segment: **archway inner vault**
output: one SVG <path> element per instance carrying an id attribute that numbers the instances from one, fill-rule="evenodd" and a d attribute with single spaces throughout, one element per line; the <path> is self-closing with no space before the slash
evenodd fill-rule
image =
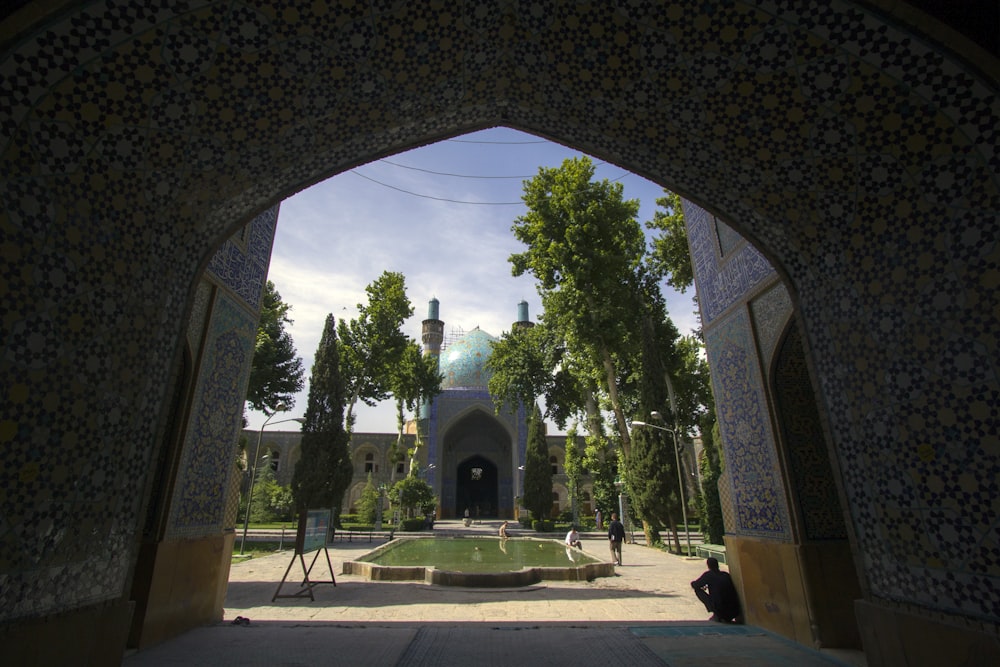
<path id="1" fill-rule="evenodd" d="M 0 620 L 17 621 L 93 607 L 121 619 L 142 508 L 152 493 L 149 470 L 168 438 L 176 362 L 199 298 L 197 279 L 232 232 L 291 193 L 356 164 L 477 128 L 505 125 L 557 140 L 647 177 L 713 210 L 755 243 L 789 283 L 818 381 L 823 416 L 833 437 L 868 599 L 887 615 L 913 614 L 996 628 L 1000 564 L 995 526 L 998 451 L 997 230 L 1000 113 L 996 85 L 939 45 L 897 25 L 892 8 L 876 14 L 867 3 L 805 4 L 732 2 L 588 3 L 471 2 L 442 6 L 419 3 L 238 3 L 205 0 L 151 7 L 147 2 L 67 3 L 42 21 L 26 7 L 5 15 L 0 82 L 4 92 L 0 227 L 3 279 L 0 439 L 13 444 L 4 488 L 6 529 L 0 537 L 5 581 Z M 222 512 L 171 504 L 168 536 L 205 535 L 222 528 Z M 232 256 L 266 268 L 266 233 Z M 723 280 L 701 293 L 704 310 L 724 305 L 729 285 Z M 221 366 L 239 354 L 240 327 L 213 352 Z M 212 449 L 185 465 L 221 465 Z M 94 446 L 106 456 L 82 460 Z"/>

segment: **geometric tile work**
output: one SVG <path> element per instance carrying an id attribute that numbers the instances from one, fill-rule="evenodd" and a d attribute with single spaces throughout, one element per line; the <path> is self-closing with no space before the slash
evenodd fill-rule
<path id="1" fill-rule="evenodd" d="M 735 524 L 726 528 L 731 534 L 789 540 L 792 535 L 780 468 L 777 456 L 764 387 L 750 325 L 750 319 L 745 309 L 734 309 L 706 331 L 706 346 L 718 416 L 726 470 L 735 512 Z"/>
<path id="2" fill-rule="evenodd" d="M 799 328 L 793 324 L 781 346 L 772 381 L 774 387 L 776 420 L 782 432 L 782 445 L 785 450 L 789 464 L 789 478 L 792 493 L 798 504 L 798 514 L 802 520 L 805 540 L 847 539 L 847 534 L 841 504 L 834 481 L 827 445 L 817 411 L 816 398 L 806 365 Z"/>
<path id="3" fill-rule="evenodd" d="M 789 294 L 784 284 L 776 281 L 773 286 L 754 297 L 750 304 L 751 313 L 757 338 L 757 343 L 761 358 L 761 368 L 770 369 L 772 360 L 778 340 L 785 330 L 789 320 L 793 315 L 793 308 Z"/>
<path id="4" fill-rule="evenodd" d="M 763 249 L 790 286 L 842 476 L 867 589 L 879 597 L 984 623 L 1000 623 L 1000 492 L 1000 335 L 1000 100 L 997 85 L 950 51 L 948 34 L 919 35 L 857 2 L 806 0 L 545 3 L 514 0 L 450 3 L 181 0 L 68 3 L 44 23 L 8 31 L 0 57 L 0 440 L 6 459 L 0 474 L 0 620 L 55 612 L 120 595 L 148 481 L 190 293 L 211 253 L 239 226 L 290 193 L 357 164 L 479 127 L 507 125 L 547 136 L 646 176 L 711 209 Z M 752 262 L 713 286 L 698 285 L 706 330 L 733 310 L 732 291 L 754 282 L 763 266 Z M 718 233 L 695 257 L 696 268 L 719 263 Z M 733 328 L 729 350 L 752 357 Z M 721 386 L 739 397 L 735 374 Z"/>
<path id="5" fill-rule="evenodd" d="M 190 416 L 173 497 L 167 534 L 169 538 L 198 537 L 219 533 L 223 526 L 231 477 L 237 474 L 235 448 L 242 423 L 242 407 L 254 348 L 257 317 L 234 303 L 226 292 L 218 291 L 216 297 L 200 366 L 200 375 L 195 381 L 193 405 L 199 406 Z"/>
<path id="6" fill-rule="evenodd" d="M 469 416 L 487 415 L 488 431 L 493 434 L 501 430 L 506 434 L 516 434 L 519 456 L 518 461 L 524 461 L 527 441 L 527 430 L 524 424 L 524 410 L 519 410 L 516 416 L 506 408 L 495 414 L 492 399 L 487 389 L 446 389 L 432 402 L 427 434 L 427 461 L 436 462 L 437 468 L 428 472 L 427 481 L 440 491 L 440 505 L 446 516 L 456 516 L 456 469 L 453 464 L 460 464 L 461 460 L 451 461 L 456 454 L 445 449 L 446 439 L 455 435 L 454 428 Z M 513 506 L 512 479 L 503 477 L 509 468 L 505 461 L 497 461 L 500 475 L 498 491 L 504 502 L 503 507 Z M 505 435 L 497 445 L 504 451 L 506 456 L 511 456 L 509 436 Z M 523 471 L 515 471 L 518 476 L 523 482 Z M 440 473 L 440 487 L 435 481 Z"/>
<path id="7" fill-rule="evenodd" d="M 716 227 L 730 229 L 703 209 L 687 201 L 683 201 L 690 250 L 697 286 L 702 319 L 706 326 L 733 304 L 737 303 L 748 291 L 774 274 L 774 269 L 759 251 L 751 245 L 745 242 L 734 251 L 730 246 L 730 254 L 723 259 L 718 241 L 720 237 L 716 232 Z M 737 234 L 730 230 L 729 239 Z"/>
<path id="8" fill-rule="evenodd" d="M 714 218 L 714 225 L 716 234 L 718 238 L 719 249 L 721 257 L 725 258 L 745 243 L 745 240 L 733 229 L 717 218 Z"/>
<path id="9" fill-rule="evenodd" d="M 278 214 L 278 207 L 274 206 L 255 217 L 244 230 L 249 238 L 248 243 L 242 244 L 232 239 L 228 239 L 213 257 L 206 269 L 206 273 L 213 275 L 217 281 L 231 290 L 243 300 L 254 313 L 259 309 L 263 286 L 266 279 Z"/>

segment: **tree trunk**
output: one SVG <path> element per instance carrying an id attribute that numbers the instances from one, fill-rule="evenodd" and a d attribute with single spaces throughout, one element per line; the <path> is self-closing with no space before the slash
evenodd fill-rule
<path id="1" fill-rule="evenodd" d="M 626 462 L 630 459 L 630 436 L 627 423 L 620 402 L 618 393 L 616 368 L 608 350 L 603 347 L 601 351 L 603 365 L 606 373 L 609 395 L 615 415 L 624 455 Z"/>

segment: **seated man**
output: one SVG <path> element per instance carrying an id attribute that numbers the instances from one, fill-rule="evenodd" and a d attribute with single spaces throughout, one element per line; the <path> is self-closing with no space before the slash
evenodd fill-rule
<path id="1" fill-rule="evenodd" d="M 728 572 L 720 571 L 718 560 L 712 556 L 706 559 L 708 570 L 691 584 L 698 598 L 705 606 L 707 611 L 712 614 L 710 620 L 727 623 L 734 623 L 741 613 L 740 605 L 736 589 Z"/>
<path id="2" fill-rule="evenodd" d="M 582 543 L 578 532 L 574 525 L 566 535 L 565 540 L 566 545 L 570 547 L 574 547 L 582 549 Z"/>
<path id="3" fill-rule="evenodd" d="M 509 538 L 508 531 L 508 521 L 504 520 L 499 528 L 498 533 L 500 538 Z"/>

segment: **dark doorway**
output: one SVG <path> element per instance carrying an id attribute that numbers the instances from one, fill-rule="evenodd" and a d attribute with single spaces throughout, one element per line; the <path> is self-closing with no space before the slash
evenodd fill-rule
<path id="1" fill-rule="evenodd" d="M 473 456 L 458 465 L 456 485 L 456 516 L 462 517 L 468 508 L 471 519 L 484 518 L 498 518 L 498 476 L 496 466 L 488 460 L 480 456 Z"/>

